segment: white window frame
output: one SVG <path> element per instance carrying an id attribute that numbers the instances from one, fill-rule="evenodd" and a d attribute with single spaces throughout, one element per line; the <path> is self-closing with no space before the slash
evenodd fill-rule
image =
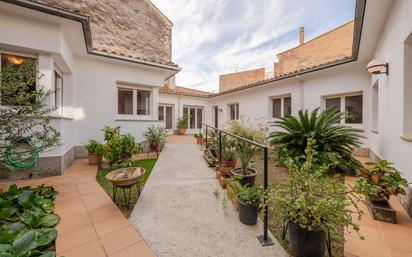
<path id="1" fill-rule="evenodd" d="M 1 72 L 1 67 L 2 65 L 1 60 L 2 54 L 15 55 L 27 58 L 35 59 L 37 63 L 38 59 L 38 56 L 33 54 L 30 54 L 22 52 L 17 52 L 4 50 L 0 49 L 0 70 Z M 8 108 L 7 106 L 1 105 L 1 101 L 0 103 L 0 107 L 4 108 Z M 38 86 L 37 81 L 36 80 L 36 90 Z M 38 71 L 38 66 L 36 63 L 37 69 Z M 37 77 L 37 74 L 36 75 Z"/>
<path id="2" fill-rule="evenodd" d="M 172 128 L 169 129 L 173 129 L 175 127 L 174 120 L 174 105 L 172 104 L 158 104 L 158 108 L 161 107 L 164 109 L 162 111 L 164 119 L 163 121 L 165 124 L 165 129 L 166 127 L 166 107 L 171 107 L 172 109 Z M 158 121 L 162 121 L 160 120 L 159 119 L 160 113 L 158 113 Z"/>
<path id="3" fill-rule="evenodd" d="M 292 107 L 292 95 L 290 94 L 286 94 L 282 95 L 272 96 L 269 98 L 269 116 L 271 120 L 275 120 L 281 118 L 282 118 L 285 116 L 284 103 L 285 98 L 291 98 L 291 109 Z M 273 117 L 273 100 L 278 100 L 276 99 L 281 99 L 281 117 Z M 292 111 L 291 114 L 292 116 Z"/>
<path id="4" fill-rule="evenodd" d="M 184 105 L 182 109 L 182 113 L 184 113 L 184 109 L 187 108 L 188 110 L 188 114 L 189 116 L 187 125 L 188 129 L 200 129 L 197 127 L 198 121 L 198 111 L 196 110 L 200 109 L 202 113 L 202 122 L 204 122 L 204 107 L 200 106 L 196 106 Z M 190 128 L 190 119 L 191 121 L 190 114 L 190 109 L 195 109 L 195 128 Z"/>
<path id="5" fill-rule="evenodd" d="M 362 123 L 346 123 L 346 118 L 344 118 L 339 122 L 344 125 L 358 127 L 363 125 L 365 117 L 364 112 L 364 95 L 362 91 L 357 92 L 346 93 L 340 94 L 323 96 L 322 105 L 322 110 L 326 110 L 326 99 L 336 98 L 340 98 L 340 112 L 342 113 L 346 113 L 346 107 L 345 98 L 348 97 L 353 96 L 357 96 L 361 95 L 362 97 Z"/>
<path id="6" fill-rule="evenodd" d="M 56 115 L 62 116 L 63 114 L 64 96 L 63 98 L 64 84 L 64 76 L 63 74 L 57 66 L 55 64 L 53 72 L 53 86 L 52 103 L 52 107 L 57 109 L 54 111 Z M 57 91 L 56 86 L 56 72 L 61 78 L 61 90 Z M 56 97 L 60 98 L 60 103 L 58 106 L 56 103 Z"/>
<path id="7" fill-rule="evenodd" d="M 153 88 L 148 86 L 136 86 L 123 83 L 118 83 L 116 89 L 117 98 L 116 99 L 116 113 L 117 119 L 143 120 L 151 120 L 154 112 L 153 107 L 154 109 L 153 94 Z M 118 100 L 119 94 L 118 96 L 119 89 L 132 90 L 133 92 L 133 114 L 119 114 L 118 105 Z M 149 111 L 147 115 L 138 115 L 137 112 L 137 92 L 138 90 L 142 91 L 146 91 L 150 92 L 149 105 L 148 104 Z M 158 117 L 156 117 L 157 121 Z"/>
<path id="8" fill-rule="evenodd" d="M 234 102 L 236 103 L 232 103 L 228 104 L 228 115 L 229 119 L 227 120 L 234 121 L 239 120 L 240 107 L 239 102 Z M 233 120 L 231 117 L 231 107 L 234 106 L 235 113 L 234 117 L 235 116 Z"/>

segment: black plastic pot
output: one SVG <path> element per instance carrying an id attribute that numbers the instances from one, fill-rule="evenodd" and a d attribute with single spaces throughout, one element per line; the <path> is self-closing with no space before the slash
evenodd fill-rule
<path id="1" fill-rule="evenodd" d="M 253 225 L 257 223 L 259 210 L 259 206 L 254 206 L 249 204 L 245 204 L 238 200 L 240 199 L 236 198 L 237 201 L 239 206 L 239 220 L 244 224 L 249 225 Z"/>
<path id="2" fill-rule="evenodd" d="M 242 174 L 241 169 L 242 168 L 236 168 L 231 170 L 231 172 L 234 177 L 238 179 L 239 183 L 243 186 L 247 186 L 246 185 L 250 186 L 254 186 L 255 180 L 257 173 L 256 171 L 252 169 L 248 169 L 249 174 L 247 175 Z"/>
<path id="3" fill-rule="evenodd" d="M 291 251 L 295 257 L 323 257 L 326 249 L 326 237 L 327 233 L 322 230 L 315 230 L 309 231 L 305 229 L 300 228 L 299 226 L 292 222 L 288 222 L 288 226 L 289 246 Z"/>

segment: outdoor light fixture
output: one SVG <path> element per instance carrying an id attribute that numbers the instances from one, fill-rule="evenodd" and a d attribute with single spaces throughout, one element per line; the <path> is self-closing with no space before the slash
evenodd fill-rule
<path id="1" fill-rule="evenodd" d="M 367 68 L 368 72 L 372 74 L 384 74 L 388 75 L 389 69 L 388 64 L 381 60 L 373 60 L 368 63 Z"/>
<path id="2" fill-rule="evenodd" d="M 218 112 L 223 112 L 223 109 L 221 108 L 217 109 L 220 111 Z"/>

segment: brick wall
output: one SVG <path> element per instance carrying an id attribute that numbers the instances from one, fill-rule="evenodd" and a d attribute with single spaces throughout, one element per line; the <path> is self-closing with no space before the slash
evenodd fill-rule
<path id="1" fill-rule="evenodd" d="M 264 67 L 259 69 L 239 72 L 227 74 L 220 75 L 219 78 L 219 91 L 221 92 L 225 91 L 245 85 L 260 81 L 265 79 L 265 71 Z"/>
<path id="2" fill-rule="evenodd" d="M 274 69 L 276 77 L 288 73 L 322 64 L 346 57 L 350 57 L 352 54 L 352 50 L 354 26 L 354 22 L 352 21 L 337 28 L 308 41 L 301 45 L 281 53 L 277 55 L 278 59 L 278 64 L 277 62 Z"/>
<path id="3" fill-rule="evenodd" d="M 43 0 L 40 1 L 41 2 L 85 15 L 90 17 L 93 43 L 93 47 L 99 50 L 118 53 L 122 55 L 167 62 L 171 62 L 171 33 L 172 23 L 155 7 L 147 0 Z"/>

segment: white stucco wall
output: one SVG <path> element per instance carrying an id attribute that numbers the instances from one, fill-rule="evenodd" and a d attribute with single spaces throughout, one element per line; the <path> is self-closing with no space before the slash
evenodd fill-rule
<path id="1" fill-rule="evenodd" d="M 211 102 L 209 98 L 197 97 L 183 96 L 181 95 L 167 94 L 159 93 L 159 100 L 158 104 L 160 105 L 164 104 L 167 105 L 171 105 L 173 108 L 173 129 L 177 129 L 177 119 L 183 115 L 183 106 L 201 107 L 203 111 L 202 113 L 203 117 L 203 122 L 209 124 L 211 123 Z M 188 129 L 186 133 L 197 133 L 200 131 L 197 129 Z"/>
<path id="2" fill-rule="evenodd" d="M 259 122 L 263 120 L 270 122 L 274 120 L 270 118 L 271 98 L 276 96 L 291 95 L 292 99 L 292 115 L 296 115 L 300 109 L 307 109 L 311 111 L 317 107 L 321 107 L 325 96 L 336 95 L 358 92 L 363 92 L 363 123 L 360 125 L 349 125 L 364 130 L 369 127 L 369 82 L 369 76 L 363 64 L 351 63 L 301 76 L 270 83 L 253 88 L 212 98 L 211 106 L 217 106 L 223 110 L 219 114 L 219 126 L 222 126 L 229 121 L 229 109 L 228 105 L 232 103 L 239 103 L 239 114 L 252 122 Z M 367 140 L 363 140 L 365 148 L 367 146 Z"/>
<path id="3" fill-rule="evenodd" d="M 376 75 L 372 75 L 369 86 L 371 87 L 377 82 L 379 86 L 379 105 L 378 112 L 379 118 L 378 133 L 369 133 L 369 143 L 371 148 L 380 158 L 387 159 L 395 163 L 395 165 L 405 176 L 410 181 L 412 181 L 412 168 L 408 159 L 412 156 L 412 141 L 402 140 L 402 136 L 411 137 L 410 133 L 404 131 L 404 122 L 412 117 L 412 95 L 403 93 L 405 88 L 411 90 L 412 84 L 412 80 L 405 80 L 406 75 L 412 72 L 411 66 L 405 66 L 405 62 L 407 63 L 412 61 L 412 56 L 408 56 L 406 60 L 404 55 L 405 47 L 405 42 L 412 32 L 412 19 L 409 18 L 412 11 L 412 1 L 394 1 L 391 11 L 388 16 L 378 42 L 374 55 L 371 59 L 380 59 L 389 63 L 389 75 L 382 74 Z"/>

